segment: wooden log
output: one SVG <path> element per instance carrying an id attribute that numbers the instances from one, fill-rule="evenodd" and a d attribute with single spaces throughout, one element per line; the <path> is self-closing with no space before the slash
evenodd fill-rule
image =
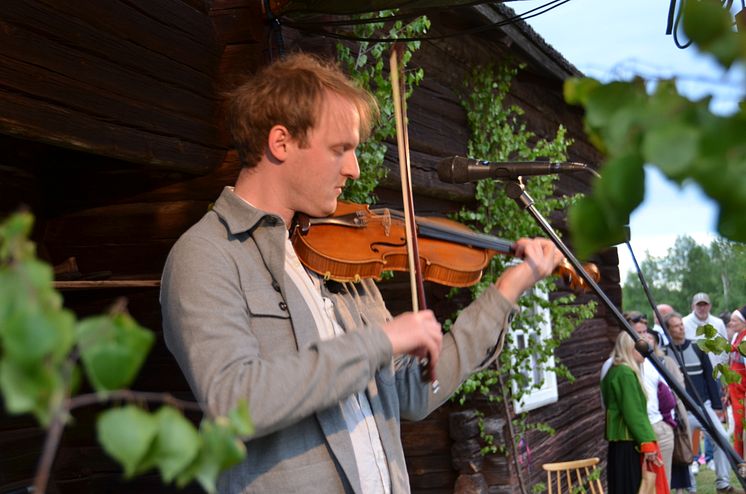
<path id="1" fill-rule="evenodd" d="M 195 68 L 169 57 L 172 53 L 160 53 L 149 48 L 147 39 L 141 45 L 126 40 L 137 39 L 137 32 L 130 38 L 119 38 L 102 27 L 77 18 L 91 13 L 84 9 L 78 12 L 73 4 L 64 4 L 71 10 L 58 10 L 62 4 L 29 1 L 10 3 L 1 15 L 4 29 L 0 30 L 0 65 L 6 90 L 0 91 L 0 102 L 4 109 L 0 124 L 0 130 L 6 133 L 138 162 L 202 173 L 217 165 L 222 155 L 214 121 L 217 107 L 212 90 L 211 75 L 217 68 L 217 55 L 200 57 L 213 65 Z M 121 20 L 143 21 L 143 11 L 126 7 L 129 17 L 122 13 Z M 160 44 L 169 36 L 162 23 L 158 31 Z M 189 45 L 188 35 L 177 44 L 182 48 Z M 179 11 L 174 11 L 169 22 L 179 19 Z M 114 7 L 124 3 L 110 0 L 108 4 Z M 210 21 L 204 17 L 203 22 L 211 30 Z M 174 28 L 172 34 L 185 36 Z"/>
<path id="2" fill-rule="evenodd" d="M 454 442 L 451 448 L 451 463 L 454 469 L 461 474 L 474 474 L 483 471 L 484 455 L 482 455 L 481 450 L 483 443 L 478 437 L 472 439 L 467 439 Z"/>
<path id="3" fill-rule="evenodd" d="M 462 441 L 478 437 L 480 432 L 479 423 L 479 415 L 475 409 L 467 409 L 460 411 L 456 411 L 449 414 L 449 436 L 455 441 Z"/>
<path id="4" fill-rule="evenodd" d="M 16 136 L 37 140 L 63 147 L 88 150 L 88 152 L 151 165 L 162 168 L 182 171 L 193 174 L 206 173 L 219 164 L 226 150 L 191 143 L 168 136 L 144 132 L 137 129 L 109 123 L 102 119 L 57 105 L 0 91 L 0 104 L 3 108 L 3 113 L 0 117 L 0 131 Z"/>
<path id="5" fill-rule="evenodd" d="M 456 494 L 487 494 L 488 490 L 488 485 L 484 477 L 480 472 L 475 474 L 460 474 L 455 482 L 453 493 Z"/>
<path id="6" fill-rule="evenodd" d="M 76 290 L 95 289 L 118 288 L 160 288 L 160 279 L 151 279 L 149 280 L 111 280 L 89 281 L 82 280 L 78 281 L 57 281 L 53 282 L 53 287 L 60 290 Z"/>

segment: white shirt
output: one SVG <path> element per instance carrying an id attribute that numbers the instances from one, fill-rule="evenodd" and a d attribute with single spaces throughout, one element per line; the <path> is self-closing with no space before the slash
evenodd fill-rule
<path id="1" fill-rule="evenodd" d="M 699 320 L 693 311 L 682 319 L 685 330 L 685 338 L 694 341 L 702 338 L 702 336 L 697 336 L 696 333 L 697 328 L 707 324 L 711 324 L 723 338 L 727 339 L 727 331 L 724 322 L 719 318 L 710 314 L 708 316 L 705 320 Z"/>
<path id="2" fill-rule="evenodd" d="M 659 382 L 665 382 L 658 371 L 653 365 L 647 357 L 641 366 L 643 383 L 645 387 L 645 391 L 647 396 L 647 414 L 651 424 L 654 424 L 663 420 L 663 417 L 659 410 L 658 389 Z"/>
<path id="3" fill-rule="evenodd" d="M 372 411 L 365 390 L 348 397 L 340 402 L 343 414 L 351 439 L 363 494 L 389 494 L 391 490 L 391 481 L 386 458 Z M 299 260 L 289 239 L 286 244 L 285 272 L 298 288 L 310 309 L 322 340 L 330 339 L 345 333 L 337 321 L 331 300 L 321 295 L 319 278 L 307 272 Z"/>
<path id="4" fill-rule="evenodd" d="M 726 327 L 723 320 L 711 314 L 704 320 L 699 320 L 693 311 L 682 319 L 685 331 L 685 338 L 694 341 L 704 338 L 701 336 L 697 336 L 696 333 L 698 327 L 708 324 L 712 325 L 717 331 L 719 335 L 728 340 Z M 728 359 L 728 354 L 724 353 L 717 354 L 711 353 L 707 353 L 714 368 L 718 363 L 727 363 Z"/>

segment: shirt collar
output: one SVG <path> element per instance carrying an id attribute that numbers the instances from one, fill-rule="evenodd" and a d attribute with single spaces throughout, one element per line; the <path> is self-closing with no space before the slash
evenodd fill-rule
<path id="1" fill-rule="evenodd" d="M 263 220 L 267 225 L 271 226 L 284 225 L 283 221 L 278 215 L 271 214 L 256 208 L 240 197 L 234 192 L 233 187 L 225 187 L 219 197 L 214 204 L 212 209 L 225 223 L 231 234 L 234 235 L 252 230 Z"/>

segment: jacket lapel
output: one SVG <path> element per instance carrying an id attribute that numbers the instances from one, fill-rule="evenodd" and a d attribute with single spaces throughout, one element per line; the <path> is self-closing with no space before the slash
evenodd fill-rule
<path id="1" fill-rule="evenodd" d="M 319 333 L 315 325 L 312 313 L 301 293 L 294 283 L 285 273 L 285 249 L 280 250 L 272 247 L 277 243 L 271 242 L 259 235 L 255 235 L 255 240 L 259 249 L 275 279 L 280 280 L 280 285 L 288 307 L 298 348 L 302 349 L 321 339 Z M 361 493 L 361 487 L 352 444 L 340 406 L 338 405 L 315 413 L 335 459 L 339 463 L 355 493 Z"/>

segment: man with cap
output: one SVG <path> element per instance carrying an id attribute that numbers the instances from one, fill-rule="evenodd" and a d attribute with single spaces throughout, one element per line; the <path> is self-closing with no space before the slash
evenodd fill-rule
<path id="1" fill-rule="evenodd" d="M 733 335 L 731 350 L 729 357 L 729 368 L 737 373 L 742 377 L 740 382 L 728 384 L 728 395 L 732 409 L 733 414 L 734 432 L 734 448 L 739 455 L 743 458 L 743 431 L 744 409 L 744 399 L 746 396 L 746 358 L 739 350 L 739 346 L 746 338 L 746 305 L 732 312 L 727 328 Z"/>
<path id="2" fill-rule="evenodd" d="M 693 341 L 703 338 L 696 335 L 698 327 L 710 324 L 717 330 L 718 334 L 728 341 L 727 331 L 722 319 L 711 314 L 711 302 L 707 293 L 701 292 L 695 294 L 692 298 L 691 307 L 693 311 L 682 319 L 684 325 L 686 338 Z M 713 367 L 720 363 L 727 363 L 728 359 L 727 354 L 723 353 L 718 354 L 710 353 L 709 356 Z"/>
<path id="3" fill-rule="evenodd" d="M 696 335 L 697 328 L 704 325 L 709 324 L 713 326 L 723 338 L 727 338 L 727 334 L 725 326 L 722 320 L 710 313 L 712 307 L 710 299 L 707 293 L 701 292 L 695 294 L 692 298 L 691 306 L 692 312 L 683 318 L 683 322 L 685 327 L 685 331 L 686 339 L 693 340 L 701 339 L 702 337 Z"/>
<path id="4" fill-rule="evenodd" d="M 711 314 L 711 301 L 708 294 L 700 291 L 693 296 L 691 306 L 692 312 L 682 319 L 684 325 L 686 340 L 696 341 L 704 337 L 696 334 L 699 327 L 709 324 L 713 326 L 717 331 L 719 335 L 729 341 L 725 325 L 721 319 Z M 720 363 L 727 364 L 728 360 L 728 356 L 725 352 L 717 354 L 709 352 L 708 357 L 713 367 Z M 714 458 L 713 444 L 707 435 L 705 438 L 705 455 L 709 465 L 709 459 Z M 716 412 L 720 421 L 724 422 L 727 416 L 724 406 L 723 411 L 719 410 Z"/>

